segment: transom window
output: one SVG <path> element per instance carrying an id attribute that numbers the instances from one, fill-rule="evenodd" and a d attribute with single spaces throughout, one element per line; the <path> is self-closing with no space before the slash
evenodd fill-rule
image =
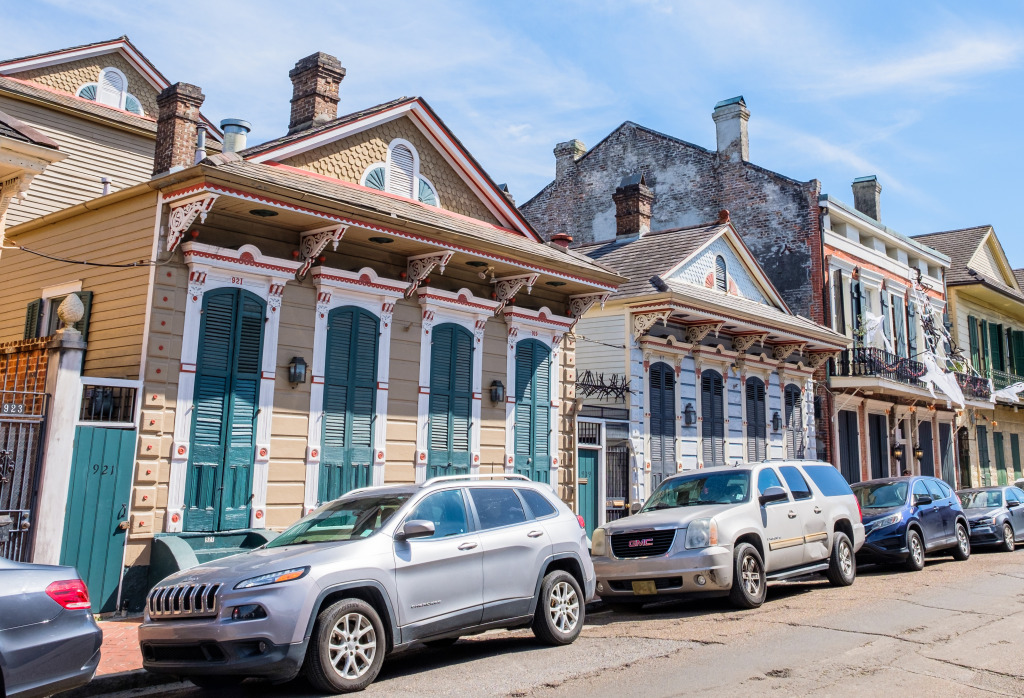
<path id="1" fill-rule="evenodd" d="M 134 95 L 127 92 L 127 80 L 124 74 L 116 68 L 108 67 L 101 70 L 98 81 L 94 83 L 83 84 L 78 90 L 76 96 L 140 115 L 145 115 L 140 102 Z"/>
<path id="2" fill-rule="evenodd" d="M 436 188 L 419 172 L 420 161 L 418 154 L 413 145 L 401 139 L 395 139 L 389 146 L 386 162 L 373 164 L 364 172 L 361 182 L 363 186 L 416 200 L 431 206 L 440 206 Z"/>

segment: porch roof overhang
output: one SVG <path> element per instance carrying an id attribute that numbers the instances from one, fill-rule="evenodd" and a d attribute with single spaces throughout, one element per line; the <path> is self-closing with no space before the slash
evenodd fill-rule
<path id="1" fill-rule="evenodd" d="M 944 405 L 950 398 L 937 389 L 934 399 L 927 389 L 879 376 L 830 376 L 829 384 L 833 391 L 848 393 L 857 393 L 864 397 L 878 399 L 905 399 L 929 404 Z M 987 400 L 972 399 L 965 396 L 965 407 L 979 409 L 993 409 L 992 403 Z M 952 409 L 959 409 L 956 404 L 951 403 Z"/>

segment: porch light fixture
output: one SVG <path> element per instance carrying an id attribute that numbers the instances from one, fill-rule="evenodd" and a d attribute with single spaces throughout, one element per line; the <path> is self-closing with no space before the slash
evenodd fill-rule
<path id="1" fill-rule="evenodd" d="M 472 260 L 465 262 L 467 266 L 478 268 L 487 267 L 488 263 L 484 261 L 478 260 Z"/>
<path id="2" fill-rule="evenodd" d="M 294 386 L 305 382 L 307 365 L 305 361 L 302 357 L 293 357 L 291 361 L 288 365 L 288 374 L 289 382 Z"/>
<path id="3" fill-rule="evenodd" d="M 389 244 L 393 242 L 392 238 L 377 236 L 379 237 L 372 237 L 368 238 L 368 241 L 373 243 L 382 245 Z"/>
<path id="4" fill-rule="evenodd" d="M 546 281 L 545 284 L 552 287 L 558 287 L 566 285 L 566 282 L 560 281 Z"/>
<path id="5" fill-rule="evenodd" d="M 684 424 L 687 426 L 692 426 L 695 424 L 696 418 L 695 410 L 692 403 L 687 403 L 685 407 L 683 412 L 684 418 Z"/>
<path id="6" fill-rule="evenodd" d="M 924 450 L 919 445 L 914 448 L 913 452 L 914 458 L 918 461 L 922 461 L 924 454 Z"/>
<path id="7" fill-rule="evenodd" d="M 269 217 L 273 217 L 279 215 L 277 211 L 266 209 L 253 209 L 248 212 L 252 215 L 265 218 Z"/>
<path id="8" fill-rule="evenodd" d="M 904 453 L 904 446 L 901 444 L 895 444 L 892 449 L 892 455 L 898 460 L 902 460 Z"/>
<path id="9" fill-rule="evenodd" d="M 492 403 L 497 404 L 501 403 L 505 401 L 505 387 L 500 380 L 497 379 L 492 381 L 490 388 L 490 398 Z"/>
<path id="10" fill-rule="evenodd" d="M 772 425 L 773 431 L 777 432 L 781 430 L 782 426 L 782 419 L 780 414 L 778 411 L 774 411 L 772 418 Z"/>

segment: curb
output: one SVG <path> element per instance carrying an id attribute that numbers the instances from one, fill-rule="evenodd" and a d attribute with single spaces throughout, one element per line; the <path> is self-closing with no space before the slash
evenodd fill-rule
<path id="1" fill-rule="evenodd" d="M 57 698 L 84 698 L 135 689 L 170 684 L 180 684 L 184 687 L 191 687 L 190 683 L 184 682 L 174 676 L 150 673 L 142 669 L 96 676 L 87 684 L 76 689 L 56 694 Z"/>

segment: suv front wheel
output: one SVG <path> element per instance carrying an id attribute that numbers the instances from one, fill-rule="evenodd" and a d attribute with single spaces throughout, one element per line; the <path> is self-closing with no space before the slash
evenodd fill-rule
<path id="1" fill-rule="evenodd" d="M 766 575 L 763 561 L 757 549 L 749 543 L 741 543 L 734 549 L 734 569 L 733 582 L 729 594 L 730 600 L 735 607 L 746 609 L 760 608 L 766 598 Z"/>
<path id="2" fill-rule="evenodd" d="M 542 582 L 532 629 L 536 637 L 545 644 L 554 645 L 570 645 L 579 635 L 583 627 L 585 612 L 585 604 L 582 591 L 575 577 L 563 570 L 556 570 L 547 574 Z"/>
<path id="3" fill-rule="evenodd" d="M 385 634 L 381 620 L 373 607 L 361 599 L 346 599 L 331 605 L 320 612 L 315 623 L 307 652 L 304 669 L 306 677 L 314 687 L 325 693 L 351 692 L 363 690 L 375 679 L 381 668 L 385 652 Z"/>

